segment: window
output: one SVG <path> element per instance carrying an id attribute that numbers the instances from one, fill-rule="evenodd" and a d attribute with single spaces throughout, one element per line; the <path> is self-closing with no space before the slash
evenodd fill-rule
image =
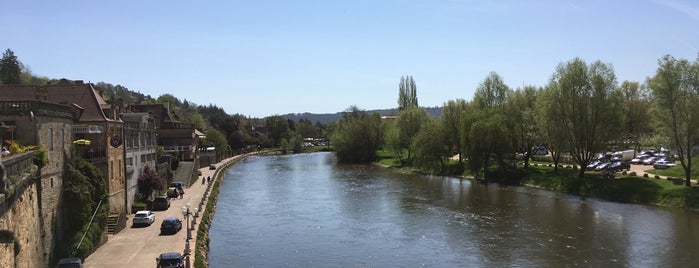
<path id="1" fill-rule="evenodd" d="M 53 129 L 51 128 L 49 128 L 47 134 L 48 135 L 47 140 L 47 149 L 49 150 L 53 150 Z"/>

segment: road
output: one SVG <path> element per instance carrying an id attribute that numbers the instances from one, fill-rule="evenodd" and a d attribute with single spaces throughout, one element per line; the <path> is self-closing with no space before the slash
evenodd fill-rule
<path id="1" fill-rule="evenodd" d="M 192 209 L 198 208 L 206 188 L 209 184 L 202 184 L 200 179 L 210 177 L 213 185 L 215 171 L 207 167 L 200 169 L 202 175 L 189 188 L 185 188 L 185 194 L 183 199 L 172 199 L 170 208 L 166 211 L 155 211 L 156 219 L 152 226 L 142 227 L 131 227 L 132 214 L 128 215 L 127 227 L 115 235 L 109 235 L 108 242 L 99 248 L 94 253 L 87 257 L 84 263 L 85 267 L 118 268 L 152 267 L 156 266 L 156 259 L 161 253 L 170 252 L 184 253 L 186 241 L 186 225 L 182 211 L 182 207 L 189 203 Z M 171 216 L 183 219 L 183 229 L 174 235 L 160 235 L 160 224 L 162 219 Z M 193 252 L 196 239 L 196 229 L 191 232 L 190 246 Z M 217 169 L 234 158 L 243 156 L 237 156 L 225 160 L 217 164 Z M 191 261 L 193 265 L 194 257 L 192 253 Z"/>

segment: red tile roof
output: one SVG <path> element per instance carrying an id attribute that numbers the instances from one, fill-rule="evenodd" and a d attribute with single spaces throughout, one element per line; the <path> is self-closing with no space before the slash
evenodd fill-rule
<path id="1" fill-rule="evenodd" d="M 84 109 L 79 121 L 84 122 L 115 121 L 120 121 L 112 119 L 105 115 L 103 108 L 108 108 L 110 107 L 93 87 L 92 84 L 78 83 L 74 84 L 40 85 L 0 85 L 0 100 L 33 100 L 40 99 L 48 102 L 76 106 Z"/>

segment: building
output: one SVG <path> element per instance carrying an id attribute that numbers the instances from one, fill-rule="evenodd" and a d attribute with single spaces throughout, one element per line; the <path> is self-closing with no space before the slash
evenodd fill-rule
<path id="1" fill-rule="evenodd" d="M 125 154 L 125 165 L 126 179 L 125 190 L 127 194 L 125 202 L 126 208 L 131 208 L 135 199 L 138 199 L 138 179 L 143 173 L 144 168 L 147 166 L 156 170 L 156 155 L 157 151 L 156 134 L 156 126 L 154 122 L 154 118 L 147 113 L 124 113 L 121 118 L 124 122 Z"/>
<path id="2" fill-rule="evenodd" d="M 118 214 L 124 219 L 127 212 L 126 201 L 124 160 L 123 131 L 123 121 L 118 118 L 119 112 L 122 108 L 107 103 L 94 88 L 92 84 L 81 81 L 70 81 L 65 79 L 56 84 L 38 85 L 8 85 L 0 86 L 0 95 L 2 100 L 33 100 L 69 106 L 80 110 L 78 120 L 72 125 L 72 132 L 64 129 L 60 132 L 63 137 L 70 136 L 66 133 L 71 133 L 74 140 L 82 140 L 87 141 L 77 150 L 81 156 L 92 163 L 101 171 L 109 196 L 111 214 Z"/>
<path id="3" fill-rule="evenodd" d="M 7 93 L 1 92 L 0 99 L 0 121 L 4 127 L 0 130 L 3 146 L 10 148 L 10 142 L 24 146 L 40 146 L 46 150 L 49 163 L 29 175 L 21 168 L 7 166 L 11 178 L 0 178 L 0 194 L 11 193 L 8 198 L 1 197 L 0 230 L 10 230 L 21 244 L 23 249 L 15 259 L 25 267 L 48 267 L 49 257 L 60 234 L 53 231 L 60 230 L 62 220 L 59 211 L 63 189 L 63 166 L 71 159 L 73 122 L 79 118 L 81 110 L 73 106 L 51 103 L 30 98 L 23 100 L 6 100 Z M 19 164 L 22 158 L 27 158 L 29 166 L 32 162 L 30 153 L 16 153 L 0 158 L 7 158 L 7 162 Z"/>

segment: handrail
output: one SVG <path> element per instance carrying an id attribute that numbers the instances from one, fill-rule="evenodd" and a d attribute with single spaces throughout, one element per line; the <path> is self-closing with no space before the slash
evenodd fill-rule
<path id="1" fill-rule="evenodd" d="M 92 216 L 89 223 L 88 222 L 88 227 L 85 231 L 80 240 L 78 244 L 75 248 L 77 250 L 80 246 L 84 238 L 89 230 L 90 227 L 93 221 L 96 214 L 100 207 L 103 200 L 101 199 Z"/>

